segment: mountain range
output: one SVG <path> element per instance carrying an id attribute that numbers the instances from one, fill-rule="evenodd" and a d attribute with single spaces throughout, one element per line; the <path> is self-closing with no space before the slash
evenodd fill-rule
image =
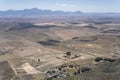
<path id="1" fill-rule="evenodd" d="M 52 15 L 50 16 L 59 15 L 78 15 L 83 13 L 80 11 L 72 12 L 58 11 L 46 10 L 42 10 L 37 8 L 33 8 L 31 9 L 17 10 L 10 10 L 4 11 L 0 11 L 0 17 L 32 17 L 45 16 Z"/>

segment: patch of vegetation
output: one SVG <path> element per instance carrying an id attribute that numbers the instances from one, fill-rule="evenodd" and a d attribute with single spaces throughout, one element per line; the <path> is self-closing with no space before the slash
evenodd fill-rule
<path id="1" fill-rule="evenodd" d="M 79 62 L 73 63 L 69 64 L 71 63 L 65 65 L 65 67 L 62 67 L 61 65 L 60 73 L 67 75 L 63 77 L 59 77 L 58 75 L 58 77 L 47 79 L 50 80 L 119 80 L 120 78 L 118 74 L 120 74 L 120 59 L 116 59 L 116 62 L 112 63 L 110 61 L 110 63 L 106 61 L 100 62 L 97 63 L 99 64 L 95 64 L 91 63 L 94 61 L 92 60 L 87 61 L 89 62 L 81 62 L 83 63 L 79 65 L 81 66 L 79 66 L 75 68 L 73 68 L 74 66 L 80 64 L 78 63 Z M 107 59 L 105 58 L 97 57 L 95 60 L 97 59 L 97 61 Z M 62 71 L 66 70 L 65 71 L 65 72 Z M 111 59 L 113 58 L 108 58 Z"/>
<path id="2" fill-rule="evenodd" d="M 18 26 L 16 27 L 17 26 L 9 28 L 9 30 L 21 30 L 31 28 L 35 28 L 48 29 L 54 27 L 59 27 L 55 25 L 46 25 L 40 26 L 34 25 L 31 23 L 18 23 Z"/>
<path id="3" fill-rule="evenodd" d="M 36 80 L 38 79 L 34 79 L 33 75 L 18 75 L 16 76 L 12 79 L 10 80 Z"/>
<path id="4" fill-rule="evenodd" d="M 120 30 L 104 30 L 106 31 L 102 31 L 102 33 L 116 33 L 116 34 L 120 32 Z"/>
<path id="5" fill-rule="evenodd" d="M 98 24 L 100 25 L 101 24 L 108 24 L 113 22 L 111 21 L 98 21 L 93 23 Z"/>
<path id="6" fill-rule="evenodd" d="M 69 22 L 72 24 L 79 24 L 79 22 Z"/>
<path id="7" fill-rule="evenodd" d="M 104 59 L 101 57 L 96 57 L 95 60 L 95 62 L 99 62 Z"/>
<path id="8" fill-rule="evenodd" d="M 89 38 L 80 39 L 81 42 L 93 42 L 99 39 L 96 37 L 87 37 Z"/>
<path id="9" fill-rule="evenodd" d="M 58 42 L 59 43 L 61 41 L 53 40 L 48 40 L 46 41 L 39 41 L 38 43 L 45 46 L 56 46 Z"/>
<path id="10" fill-rule="evenodd" d="M 74 39 L 78 39 L 80 37 L 73 37 L 75 38 L 71 38 Z"/>
<path id="11" fill-rule="evenodd" d="M 117 59 L 105 58 L 104 57 L 104 61 L 111 62 L 115 62 L 116 60 Z"/>
<path id="12" fill-rule="evenodd" d="M 7 61 L 2 61 L 4 62 L 0 62 L 0 80 L 11 80 L 15 75 L 14 71 L 12 69 Z"/>
<path id="13" fill-rule="evenodd" d="M 98 29 L 96 27 L 92 26 L 84 26 L 85 28 L 96 29 Z"/>

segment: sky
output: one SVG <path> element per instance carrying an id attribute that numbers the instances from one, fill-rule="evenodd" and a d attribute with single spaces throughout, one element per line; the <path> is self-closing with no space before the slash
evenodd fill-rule
<path id="1" fill-rule="evenodd" d="M 45 9 L 55 10 L 70 11 L 80 11 L 88 13 L 91 12 L 97 12 L 95 13 L 104 12 L 102 13 L 107 12 L 120 12 L 120 0 L 0 0 L 0 11 L 3 11 L 11 9 L 17 10 L 26 9 L 34 8 Z"/>

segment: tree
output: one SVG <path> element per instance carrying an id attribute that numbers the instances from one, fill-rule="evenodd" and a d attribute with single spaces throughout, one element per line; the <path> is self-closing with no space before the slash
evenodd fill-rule
<path id="1" fill-rule="evenodd" d="M 68 56 L 71 56 L 71 52 L 66 52 L 67 57 Z"/>

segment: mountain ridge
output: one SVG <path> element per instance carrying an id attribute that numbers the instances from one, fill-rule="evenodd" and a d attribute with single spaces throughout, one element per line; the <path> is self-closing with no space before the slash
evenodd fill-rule
<path id="1" fill-rule="evenodd" d="M 37 8 L 33 8 L 31 9 L 17 10 L 10 10 L 4 11 L 0 11 L 0 16 L 8 17 L 13 16 L 17 17 L 22 16 L 37 16 L 35 17 L 40 16 L 54 15 L 79 15 L 83 13 L 80 11 L 71 12 L 59 11 L 46 10 L 42 10 Z"/>

